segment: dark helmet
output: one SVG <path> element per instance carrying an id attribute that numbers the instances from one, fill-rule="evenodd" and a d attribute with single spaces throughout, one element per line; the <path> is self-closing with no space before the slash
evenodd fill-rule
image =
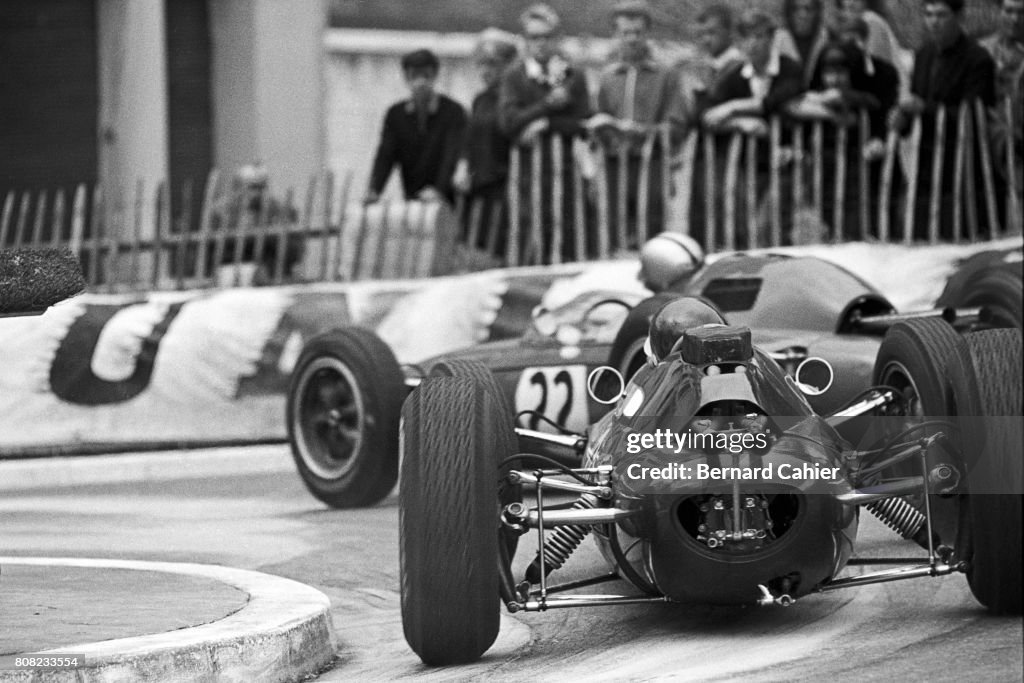
<path id="1" fill-rule="evenodd" d="M 699 298 L 693 297 L 683 297 L 669 302 L 659 310 L 651 320 L 649 335 L 650 351 L 658 362 L 670 354 L 674 346 L 686 330 L 710 324 L 725 324 L 725 320 L 715 308 Z"/>

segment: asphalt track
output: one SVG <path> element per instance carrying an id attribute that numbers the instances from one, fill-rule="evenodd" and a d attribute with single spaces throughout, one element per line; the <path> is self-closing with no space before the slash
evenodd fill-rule
<path id="1" fill-rule="evenodd" d="M 399 609 L 397 501 L 394 496 L 369 510 L 327 510 L 304 491 L 283 445 L 249 448 L 190 453 L 210 467 L 164 472 L 151 466 L 138 470 L 138 479 L 105 482 L 101 475 L 72 487 L 47 486 L 43 476 L 31 487 L 8 488 L 0 498 L 0 546 L 10 555 L 86 556 L 211 563 L 261 571 L 301 581 L 327 593 L 341 648 L 336 666 L 317 680 L 468 679 L 561 681 L 586 677 L 595 680 L 891 680 L 1020 680 L 1023 666 L 1021 618 L 992 618 L 975 603 L 962 576 L 905 581 L 807 597 L 788 608 L 690 608 L 663 604 L 563 610 L 505 618 L 497 645 L 478 664 L 434 670 L 423 666 L 403 641 Z M 860 554 L 910 553 L 914 549 L 868 518 L 862 520 Z M 564 569 L 562 579 L 579 578 L 603 569 L 598 553 L 588 541 Z M 123 470 L 153 454 L 123 455 Z M 518 563 L 532 559 L 526 541 Z M 596 590 L 607 592 L 627 587 L 609 583 Z"/>

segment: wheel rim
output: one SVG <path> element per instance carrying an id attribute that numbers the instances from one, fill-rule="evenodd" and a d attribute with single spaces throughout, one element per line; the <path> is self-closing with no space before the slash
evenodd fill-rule
<path id="1" fill-rule="evenodd" d="M 920 392 L 911 374 L 902 363 L 895 361 L 890 361 L 884 368 L 880 378 L 880 384 L 891 386 L 899 390 L 902 398 L 907 408 L 905 415 L 909 417 L 921 417 L 925 416 Z"/>
<path id="2" fill-rule="evenodd" d="M 313 474 L 323 479 L 337 479 L 343 477 L 354 465 L 362 445 L 365 422 L 365 408 L 361 391 L 354 375 L 341 360 L 331 357 L 322 357 L 314 360 L 304 368 L 297 384 L 298 409 L 292 416 L 293 432 L 296 436 L 300 457 Z"/>

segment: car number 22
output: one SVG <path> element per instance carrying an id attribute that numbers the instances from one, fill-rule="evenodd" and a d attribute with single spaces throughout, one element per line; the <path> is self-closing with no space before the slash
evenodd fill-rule
<path id="1" fill-rule="evenodd" d="M 555 432 L 554 428 L 542 420 L 541 416 L 572 430 L 582 430 L 587 426 L 588 416 L 586 381 L 587 367 L 583 365 L 532 367 L 524 369 L 518 380 L 515 393 L 516 412 L 527 410 L 535 412 L 521 418 L 519 424 L 524 427 L 540 431 Z"/>

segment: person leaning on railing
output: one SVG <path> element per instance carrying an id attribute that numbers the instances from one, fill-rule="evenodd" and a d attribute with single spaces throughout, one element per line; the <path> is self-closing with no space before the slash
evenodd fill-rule
<path id="1" fill-rule="evenodd" d="M 822 0 L 782 0 L 783 25 L 774 34 L 773 50 L 791 59 L 800 65 L 802 72 L 802 82 L 805 88 L 809 86 L 821 53 L 828 41 L 829 37 L 825 21 L 823 4 Z"/>
<path id="2" fill-rule="evenodd" d="M 748 10 L 738 24 L 739 46 L 746 59 L 721 75 L 707 100 L 707 107 L 700 117 L 706 132 L 715 136 L 714 147 L 717 167 L 722 168 L 730 135 L 735 132 L 767 139 L 771 117 L 784 115 L 789 104 L 803 92 L 802 69 L 798 63 L 773 49 L 775 23 L 772 16 L 760 10 Z M 705 206 L 698 208 L 691 223 L 694 234 L 704 237 L 705 243 L 721 243 L 707 238 L 715 235 L 700 235 L 708 210 L 707 201 L 734 201 L 739 214 L 746 210 L 747 201 L 740 201 L 740 197 L 724 198 L 721 192 L 710 192 L 705 188 Z M 768 187 L 766 177 L 769 172 L 768 144 L 761 144 L 757 160 L 758 188 Z M 744 242 L 746 219 L 741 215 L 738 221 L 740 243 Z M 718 210 L 715 214 L 721 218 L 725 212 Z M 715 183 L 721 186 L 721 173 L 717 173 L 719 180 Z M 783 217 L 791 212 L 782 209 Z M 708 225 L 706 230 L 714 230 L 715 226 Z"/>
<path id="3" fill-rule="evenodd" d="M 924 18 L 927 40 L 916 52 L 909 96 L 902 99 L 889 116 L 889 126 L 902 133 L 909 132 L 914 118 L 920 116 L 922 120 L 922 133 L 916 170 L 918 191 L 908 200 L 916 203 L 914 233 L 916 239 L 928 238 L 930 230 L 930 205 L 932 201 L 932 174 L 935 158 L 937 115 L 940 108 L 945 108 L 945 135 L 939 155 L 943 169 L 937 200 L 939 207 L 939 236 L 944 239 L 951 239 L 954 211 L 961 211 L 964 207 L 954 205 L 954 172 L 959 103 L 980 100 L 987 109 L 995 103 L 995 64 L 988 52 L 965 32 L 961 23 L 965 0 L 924 0 Z M 993 223 L 985 213 L 984 192 L 981 188 L 982 172 L 973 173 L 977 186 L 963 193 L 963 202 L 975 201 L 982 225 Z"/>
<path id="4" fill-rule="evenodd" d="M 699 51 L 694 58 L 684 59 L 675 65 L 680 73 L 681 86 L 687 111 L 695 112 L 705 108 L 707 96 L 722 73 L 732 67 L 745 62 L 745 56 L 733 43 L 734 21 L 733 12 L 727 4 L 716 2 L 705 7 L 697 17 L 696 41 Z"/>
<path id="5" fill-rule="evenodd" d="M 469 248 L 485 250 L 497 258 L 505 254 L 507 227 L 505 199 L 509 157 L 509 140 L 499 126 L 499 99 L 501 78 L 505 70 L 517 57 L 516 36 L 494 28 L 481 32 L 473 53 L 484 87 L 473 99 L 463 148 L 453 179 L 456 190 L 465 196 L 463 219 L 467 238 L 473 241 Z"/>
<path id="6" fill-rule="evenodd" d="M 993 150 L 998 159 L 1007 160 L 1008 148 L 1012 144 L 1014 171 L 1012 178 L 1014 185 L 1013 189 L 1019 198 L 1024 190 L 1024 0 L 1001 0 L 999 31 L 979 42 L 991 54 L 995 62 L 997 107 L 994 113 L 992 134 Z M 1004 161 L 995 165 L 1005 177 L 1011 170 L 1008 163 Z"/>
<path id="7" fill-rule="evenodd" d="M 687 115 L 677 73 L 654 59 L 647 39 L 652 19 L 647 0 L 621 0 L 613 7 L 612 17 L 616 54 L 602 72 L 597 95 L 597 113 L 586 122 L 586 127 L 592 132 L 604 161 L 608 193 L 611 234 L 625 237 L 626 244 L 613 243 L 613 249 L 638 249 L 638 234 L 657 234 L 664 229 L 665 200 L 663 188 L 664 170 L 663 163 L 684 138 Z M 641 219 L 640 183 L 646 175 L 646 217 Z M 666 149 L 659 130 L 660 123 L 668 127 L 670 148 Z M 644 220 L 647 228 L 641 231 L 637 225 Z M 625 226 L 617 225 L 624 217 Z"/>
<path id="8" fill-rule="evenodd" d="M 525 49 L 523 56 L 507 69 L 502 78 L 499 100 L 499 123 L 505 134 L 521 147 L 521 172 L 519 186 L 521 215 L 509 217 L 521 225 L 522 245 L 536 261 L 544 260 L 550 254 L 553 235 L 557 222 L 561 227 L 561 256 L 563 260 L 583 259 L 586 254 L 576 254 L 571 234 L 576 222 L 573 186 L 573 138 L 584 135 L 583 121 L 590 116 L 590 99 L 584 72 L 560 51 L 561 29 L 559 16 L 547 4 L 530 5 L 520 18 Z M 562 164 L 560 178 L 555 175 L 552 140 L 555 135 L 560 137 Z M 557 221 L 554 212 L 554 189 L 557 183 L 562 192 L 562 209 Z M 534 166 L 540 167 L 539 178 L 534 177 Z M 541 232 L 539 245 L 533 226 Z M 539 163 L 534 162 L 533 153 L 539 153 Z M 533 197 L 535 187 L 539 190 L 540 197 Z"/>
<path id="9" fill-rule="evenodd" d="M 863 73 L 865 56 L 853 42 L 833 41 L 822 52 L 810 90 L 790 106 L 789 113 L 800 120 L 822 123 L 822 148 L 815 151 L 823 157 L 819 161 L 823 170 L 821 213 L 817 218 L 820 223 L 830 225 L 833 233 L 845 239 L 855 239 L 871 229 L 868 225 L 860 226 L 861 202 L 868 202 L 873 208 L 877 201 L 874 191 L 870 197 L 860 197 L 859 165 L 866 161 L 879 159 L 878 153 L 884 154 L 884 144 L 879 137 L 885 130 L 872 131 L 870 125 L 861 131 L 861 112 L 877 117 L 883 110 L 882 97 L 890 107 L 895 102 L 899 88 L 898 76 L 894 75 L 885 92 L 880 95 L 864 89 Z M 844 180 L 837 192 L 837 179 Z M 879 178 L 875 172 L 875 190 Z M 875 216 L 873 209 L 866 215 Z M 841 234 L 838 225 L 841 220 Z"/>
<path id="10" fill-rule="evenodd" d="M 840 32 L 844 31 L 844 26 L 859 24 L 864 26 L 860 47 L 869 57 L 891 65 L 897 70 L 898 81 L 905 91 L 909 84 L 909 74 L 905 73 L 902 62 L 902 49 L 894 32 L 884 16 L 885 11 L 884 0 L 835 0 L 840 11 L 838 24 Z"/>
<path id="11" fill-rule="evenodd" d="M 871 134 L 870 147 L 864 150 L 870 159 L 877 160 L 884 155 L 884 140 L 886 133 L 886 118 L 889 112 L 898 103 L 901 84 L 900 72 L 895 65 L 878 56 L 871 53 L 868 48 L 869 24 L 862 18 L 855 17 L 842 19 L 838 26 L 838 35 L 840 42 L 853 46 L 859 56 L 852 66 L 850 87 L 854 90 L 869 93 L 878 99 L 878 107 L 868 111 Z"/>
<path id="12" fill-rule="evenodd" d="M 296 222 L 298 218 L 298 210 L 289 203 L 282 202 L 271 195 L 269 187 L 269 171 L 258 161 L 239 168 L 232 180 L 229 191 L 212 206 L 210 228 L 215 237 L 208 245 L 188 244 L 185 272 L 191 277 L 200 272 L 199 263 L 200 254 L 205 254 L 201 272 L 213 276 L 218 267 L 239 262 L 253 264 L 252 284 L 263 285 L 296 279 L 305 250 L 303 235 L 281 229 Z"/>
<path id="13" fill-rule="evenodd" d="M 461 105 L 436 91 L 435 87 L 440 67 L 438 57 L 428 50 L 422 49 L 405 54 L 401 61 L 402 72 L 411 97 L 393 105 L 387 110 L 364 201 L 370 203 L 378 201 L 395 165 L 399 166 L 402 183 L 406 199 L 418 199 L 426 201 L 454 200 L 454 193 L 451 180 L 462 144 L 467 117 Z"/>

